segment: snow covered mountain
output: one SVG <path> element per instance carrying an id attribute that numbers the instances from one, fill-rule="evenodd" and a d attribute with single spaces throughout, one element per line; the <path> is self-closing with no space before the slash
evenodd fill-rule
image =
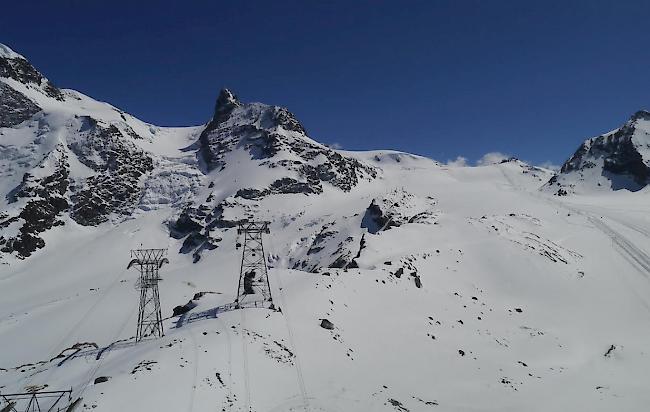
<path id="1" fill-rule="evenodd" d="M 587 139 L 570 158 L 563 165 L 559 175 L 552 178 L 546 189 L 561 195 L 578 192 L 603 191 L 626 189 L 632 191 L 638 191 L 650 184 L 650 112 L 642 110 L 635 113 L 622 127 L 597 137 Z"/>
<path id="2" fill-rule="evenodd" d="M 71 90 L 57 88 L 18 54 L 0 45 L 0 393 L 71 388 L 78 410 L 237 411 L 460 411 L 544 410 L 638 411 L 650 401 L 647 388 L 650 300 L 650 220 L 647 213 L 648 191 L 599 191 L 557 198 L 545 185 L 554 173 L 514 159 L 483 167 L 450 167 L 420 156 L 386 150 L 359 152 L 333 150 L 311 139 L 296 117 L 282 107 L 239 101 L 229 89 L 219 93 L 212 119 L 198 127 L 168 128 L 147 124 L 111 106 Z M 243 219 L 271 221 L 264 243 L 276 311 L 262 308 L 233 309 L 242 257 L 236 222 Z M 131 248 L 169 248 L 168 264 L 161 268 L 160 292 L 165 337 L 134 342 L 138 310 L 137 272 L 127 269 Z M 644 119 L 633 120 L 632 145 L 638 149 Z M 564 169 L 557 181 L 574 176 Z M 624 152 L 625 138 L 616 143 Z"/>
<path id="3" fill-rule="evenodd" d="M 94 226 L 121 216 L 130 215 L 137 209 L 147 209 L 171 202 L 182 202 L 198 183 L 200 174 L 191 155 L 177 156 L 177 149 L 171 157 L 166 146 L 174 139 L 173 145 L 191 143 L 201 128 L 159 128 L 140 121 L 112 106 L 94 100 L 75 91 L 58 89 L 42 75 L 23 57 L 4 46 L 0 49 L 0 96 L 2 100 L 0 119 L 2 146 L 0 169 L 2 198 L 0 205 L 1 251 L 23 259 L 46 245 L 41 235 L 53 227 L 65 224 L 68 218 L 80 225 Z"/>

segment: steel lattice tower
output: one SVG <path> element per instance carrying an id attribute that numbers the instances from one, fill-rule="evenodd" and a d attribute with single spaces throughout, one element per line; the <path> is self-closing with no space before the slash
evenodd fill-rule
<path id="1" fill-rule="evenodd" d="M 139 249 L 131 251 L 131 260 L 127 268 L 128 269 L 134 265 L 138 266 L 140 273 L 140 277 L 135 286 L 140 290 L 140 298 L 136 342 L 148 336 L 162 337 L 164 335 L 159 295 L 158 283 L 160 279 L 158 272 L 164 263 L 169 263 L 168 259 L 164 257 L 167 253 L 167 249 Z"/>
<path id="2" fill-rule="evenodd" d="M 237 307 L 250 306 L 264 306 L 264 302 L 270 302 L 270 308 L 273 308 L 273 304 L 268 276 L 268 269 L 262 239 L 264 233 L 269 234 L 269 222 L 239 221 L 237 233 L 244 236 L 243 248 L 236 302 Z"/>

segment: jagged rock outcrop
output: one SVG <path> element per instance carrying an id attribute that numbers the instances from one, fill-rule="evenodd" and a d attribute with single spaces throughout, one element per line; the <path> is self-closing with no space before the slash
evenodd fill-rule
<path id="1" fill-rule="evenodd" d="M 438 212 L 435 208 L 436 202 L 434 198 L 420 198 L 409 193 L 397 190 L 389 193 L 381 197 L 373 199 L 366 210 L 361 223 L 361 227 L 367 229 L 372 234 L 408 223 L 416 223 L 435 224 L 438 216 Z"/>
<path id="2" fill-rule="evenodd" d="M 144 131 L 153 134 L 155 130 L 109 105 L 95 101 L 74 91 L 63 92 L 53 85 L 23 57 L 4 45 L 0 45 L 0 137 L 0 170 L 2 194 L 5 199 L 0 215 L 0 250 L 23 260 L 45 245 L 43 232 L 64 224 L 68 216 L 81 225 L 97 225 L 110 219 L 131 214 L 142 197 L 144 179 L 154 168 L 153 157 L 133 142 L 144 139 L 138 134 Z M 170 163 L 170 159 L 162 159 L 161 163 Z"/>
<path id="3" fill-rule="evenodd" d="M 36 69 L 23 57 L 14 52 L 7 47 L 0 44 L 0 77 L 9 78 L 29 86 L 38 87 L 47 95 L 58 100 L 65 100 L 62 92 L 56 87 Z"/>
<path id="4" fill-rule="evenodd" d="M 227 167 L 226 155 L 238 148 L 249 152 L 251 159 L 264 160 L 259 164 L 271 168 L 283 168 L 293 171 L 307 183 L 317 186 L 322 182 L 326 182 L 347 192 L 363 178 L 374 178 L 377 172 L 371 167 L 363 164 L 355 159 L 345 157 L 333 150 L 315 142 L 308 137 L 302 125 L 287 109 L 258 103 L 241 104 L 229 90 L 225 89 L 219 93 L 213 118 L 201 135 L 200 140 L 200 152 L 209 171 L 222 170 Z M 319 155 L 323 157 L 322 161 L 314 161 Z"/>
<path id="5" fill-rule="evenodd" d="M 219 175 L 227 172 L 228 168 L 243 161 L 247 162 L 246 168 L 251 169 L 251 175 L 260 175 L 262 179 L 242 179 L 231 193 L 222 194 L 218 201 L 210 198 L 200 205 L 187 207 L 169 227 L 173 237 L 186 237 L 182 249 L 184 253 L 195 252 L 195 261 L 200 255 L 200 250 L 214 248 L 221 237 L 218 232 L 232 227 L 233 221 L 223 218 L 225 210 L 235 208 L 245 215 L 255 205 L 250 203 L 275 195 L 317 195 L 323 193 L 326 185 L 346 192 L 351 190 L 363 180 L 373 180 L 378 174 L 373 167 L 339 153 L 310 139 L 301 123 L 285 108 L 257 103 L 242 104 L 229 89 L 223 89 L 218 96 L 213 118 L 200 135 L 198 154 L 205 165 L 206 173 Z M 277 177 L 260 185 L 268 175 Z M 246 185 L 247 180 L 253 182 L 255 186 Z"/>
<path id="6" fill-rule="evenodd" d="M 86 226 L 99 224 L 107 220 L 111 213 L 130 214 L 140 197 L 141 191 L 139 183 L 141 177 L 153 169 L 153 161 L 151 157 L 132 143 L 125 139 L 123 134 L 114 125 L 102 126 L 94 118 L 86 117 L 81 119 L 81 126 L 77 134 L 73 135 L 68 141 L 68 147 L 77 157 L 80 162 L 97 173 L 87 179 L 79 186 L 73 188 L 71 198 L 73 204 L 71 216 L 76 222 Z"/>
<path id="7" fill-rule="evenodd" d="M 564 195 L 577 191 L 599 188 L 626 189 L 633 191 L 639 190 L 650 183 L 650 112 L 642 110 L 636 113 L 620 128 L 608 133 L 586 140 L 563 165 L 559 175 L 552 177 L 544 189 L 553 191 L 556 195 Z"/>
<path id="8" fill-rule="evenodd" d="M 8 236 L 0 235 L 0 251 L 8 253 L 15 253 L 20 258 L 27 258 L 35 251 L 45 246 L 45 241 L 38 235 L 52 227 L 64 224 L 60 219 L 60 214 L 68 209 L 69 203 L 65 196 L 68 188 L 69 169 L 66 154 L 59 146 L 58 149 L 40 163 L 43 168 L 53 170 L 42 177 L 37 177 L 30 173 L 24 175 L 22 184 L 10 195 L 10 201 L 15 202 L 23 201 L 25 203 L 20 213 L 14 216 L 0 215 L 0 229 L 3 229 L 3 233 L 16 233 Z"/>
<path id="9" fill-rule="evenodd" d="M 23 94 L 15 90 L 4 83 L 0 82 L 0 127 L 12 127 L 18 125 L 27 120 L 37 113 L 42 109 Z"/>

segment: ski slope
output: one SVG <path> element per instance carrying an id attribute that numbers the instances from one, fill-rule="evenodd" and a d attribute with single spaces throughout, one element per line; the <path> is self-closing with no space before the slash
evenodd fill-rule
<path id="1" fill-rule="evenodd" d="M 227 89 L 220 93 L 212 120 L 196 127 L 166 128 L 145 123 L 112 106 L 71 90 L 57 89 L 19 54 L 0 44 L 0 62 L 14 70 L 0 80 L 0 186 L 0 393 L 71 389 L 79 411 L 340 411 L 640 411 L 649 403 L 650 228 L 648 187 L 612 190 L 589 162 L 602 151 L 573 156 L 580 169 L 562 177 L 560 183 L 580 189 L 564 197 L 549 189 L 554 173 L 514 159 L 478 167 L 448 166 L 420 156 L 388 150 L 358 152 L 334 150 L 314 141 L 288 109 L 259 103 L 242 103 Z M 271 222 L 264 243 L 275 310 L 254 307 L 234 309 L 241 259 L 236 223 L 243 218 Z M 135 343 L 138 309 L 137 270 L 127 270 L 132 248 L 167 248 L 169 263 L 161 267 L 160 293 L 165 336 Z M 620 145 L 643 143 L 646 112 L 639 112 L 622 131 L 597 138 Z M 174 317 L 173 309 L 192 301 L 190 311 Z"/>
<path id="2" fill-rule="evenodd" d="M 48 235 L 57 247 L 2 269 L 1 333 L 3 344 L 0 379 L 3 391 L 47 384 L 50 389 L 72 387 L 89 410 L 254 410 L 258 411 L 479 410 L 636 410 L 649 401 L 646 388 L 650 336 L 644 327 L 650 315 L 646 244 L 650 226 L 642 213 L 623 213 L 643 209 L 648 197 L 608 196 L 608 210 L 598 198 L 555 198 L 536 191 L 539 181 L 524 174 L 517 162 L 474 168 L 448 168 L 420 158 L 397 163 L 381 160 L 382 178 L 344 195 L 335 192 L 325 199 L 282 195 L 261 199 L 257 217 L 273 222 L 265 245 L 269 259 L 272 292 L 283 313 L 254 308 L 222 312 L 217 309 L 234 300 L 239 271 L 235 234 L 229 230 L 219 247 L 194 264 L 188 255 L 178 254 L 180 240 L 170 239 L 163 223 L 169 211 L 162 209 L 142 214 L 115 226 L 86 229 L 71 224 Z M 360 227 L 362 214 L 372 199 L 399 190 L 420 198 L 435 197 L 437 218 L 434 223 L 409 223 L 365 236 L 366 243 L 355 269 L 323 269 L 313 273 L 288 268 L 292 249 L 319 230 L 314 222 L 341 221 Z M 125 271 L 130 249 L 142 245 L 170 248 L 170 265 L 163 267 L 160 288 L 164 317 L 170 317 L 173 306 L 184 304 L 198 291 L 208 291 L 185 316 L 165 319 L 165 337 L 134 345 L 133 340 L 138 295 L 133 286 L 137 274 Z M 49 359 L 78 342 L 95 342 L 100 349 L 124 338 L 96 359 L 98 350 L 91 346 L 57 366 L 61 359 L 15 369 L 19 365 Z M 328 331 L 319 326 L 321 318 L 329 319 L 336 327 Z M 359 158 L 372 162 L 375 154 L 356 153 Z M 108 382 L 92 384 L 97 376 L 110 376 Z M 422 287 L 418 288 L 410 272 L 418 272 Z M 611 344 L 616 348 L 604 357 Z M 297 217 L 287 225 L 287 216 Z"/>

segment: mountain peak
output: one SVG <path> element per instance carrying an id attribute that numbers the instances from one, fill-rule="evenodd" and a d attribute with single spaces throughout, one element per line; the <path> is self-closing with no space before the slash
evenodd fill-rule
<path id="1" fill-rule="evenodd" d="M 227 88 L 223 88 L 220 92 L 216 102 L 214 115 L 213 122 L 219 123 L 228 118 L 228 117 L 234 108 L 241 106 L 240 102 L 234 93 L 233 93 Z"/>
<path id="2" fill-rule="evenodd" d="M 46 95 L 61 101 L 65 99 L 62 92 L 57 88 L 35 68 L 31 64 L 25 57 L 15 52 L 7 46 L 0 43 L 0 78 L 9 78 L 26 85 L 35 85 Z"/>
<path id="3" fill-rule="evenodd" d="M 600 188 L 610 188 L 614 190 L 626 189 L 630 191 L 639 191 L 650 184 L 650 139 L 648 135 L 647 125 L 638 123 L 650 121 L 650 112 L 646 110 L 639 110 L 631 116 L 629 120 L 619 128 L 605 134 L 585 140 L 576 151 L 563 165 L 558 176 L 552 178 L 546 185 L 559 195 L 563 195 L 576 192 L 576 187 L 580 190 L 592 190 Z"/>
<path id="4" fill-rule="evenodd" d="M 8 58 L 12 59 L 19 58 L 25 59 L 23 56 L 17 53 L 11 49 L 11 48 L 4 44 L 0 43 L 0 58 Z"/>
<path id="5" fill-rule="evenodd" d="M 636 112 L 631 118 L 632 121 L 641 120 L 650 120 L 650 111 L 644 110 L 640 110 Z"/>

